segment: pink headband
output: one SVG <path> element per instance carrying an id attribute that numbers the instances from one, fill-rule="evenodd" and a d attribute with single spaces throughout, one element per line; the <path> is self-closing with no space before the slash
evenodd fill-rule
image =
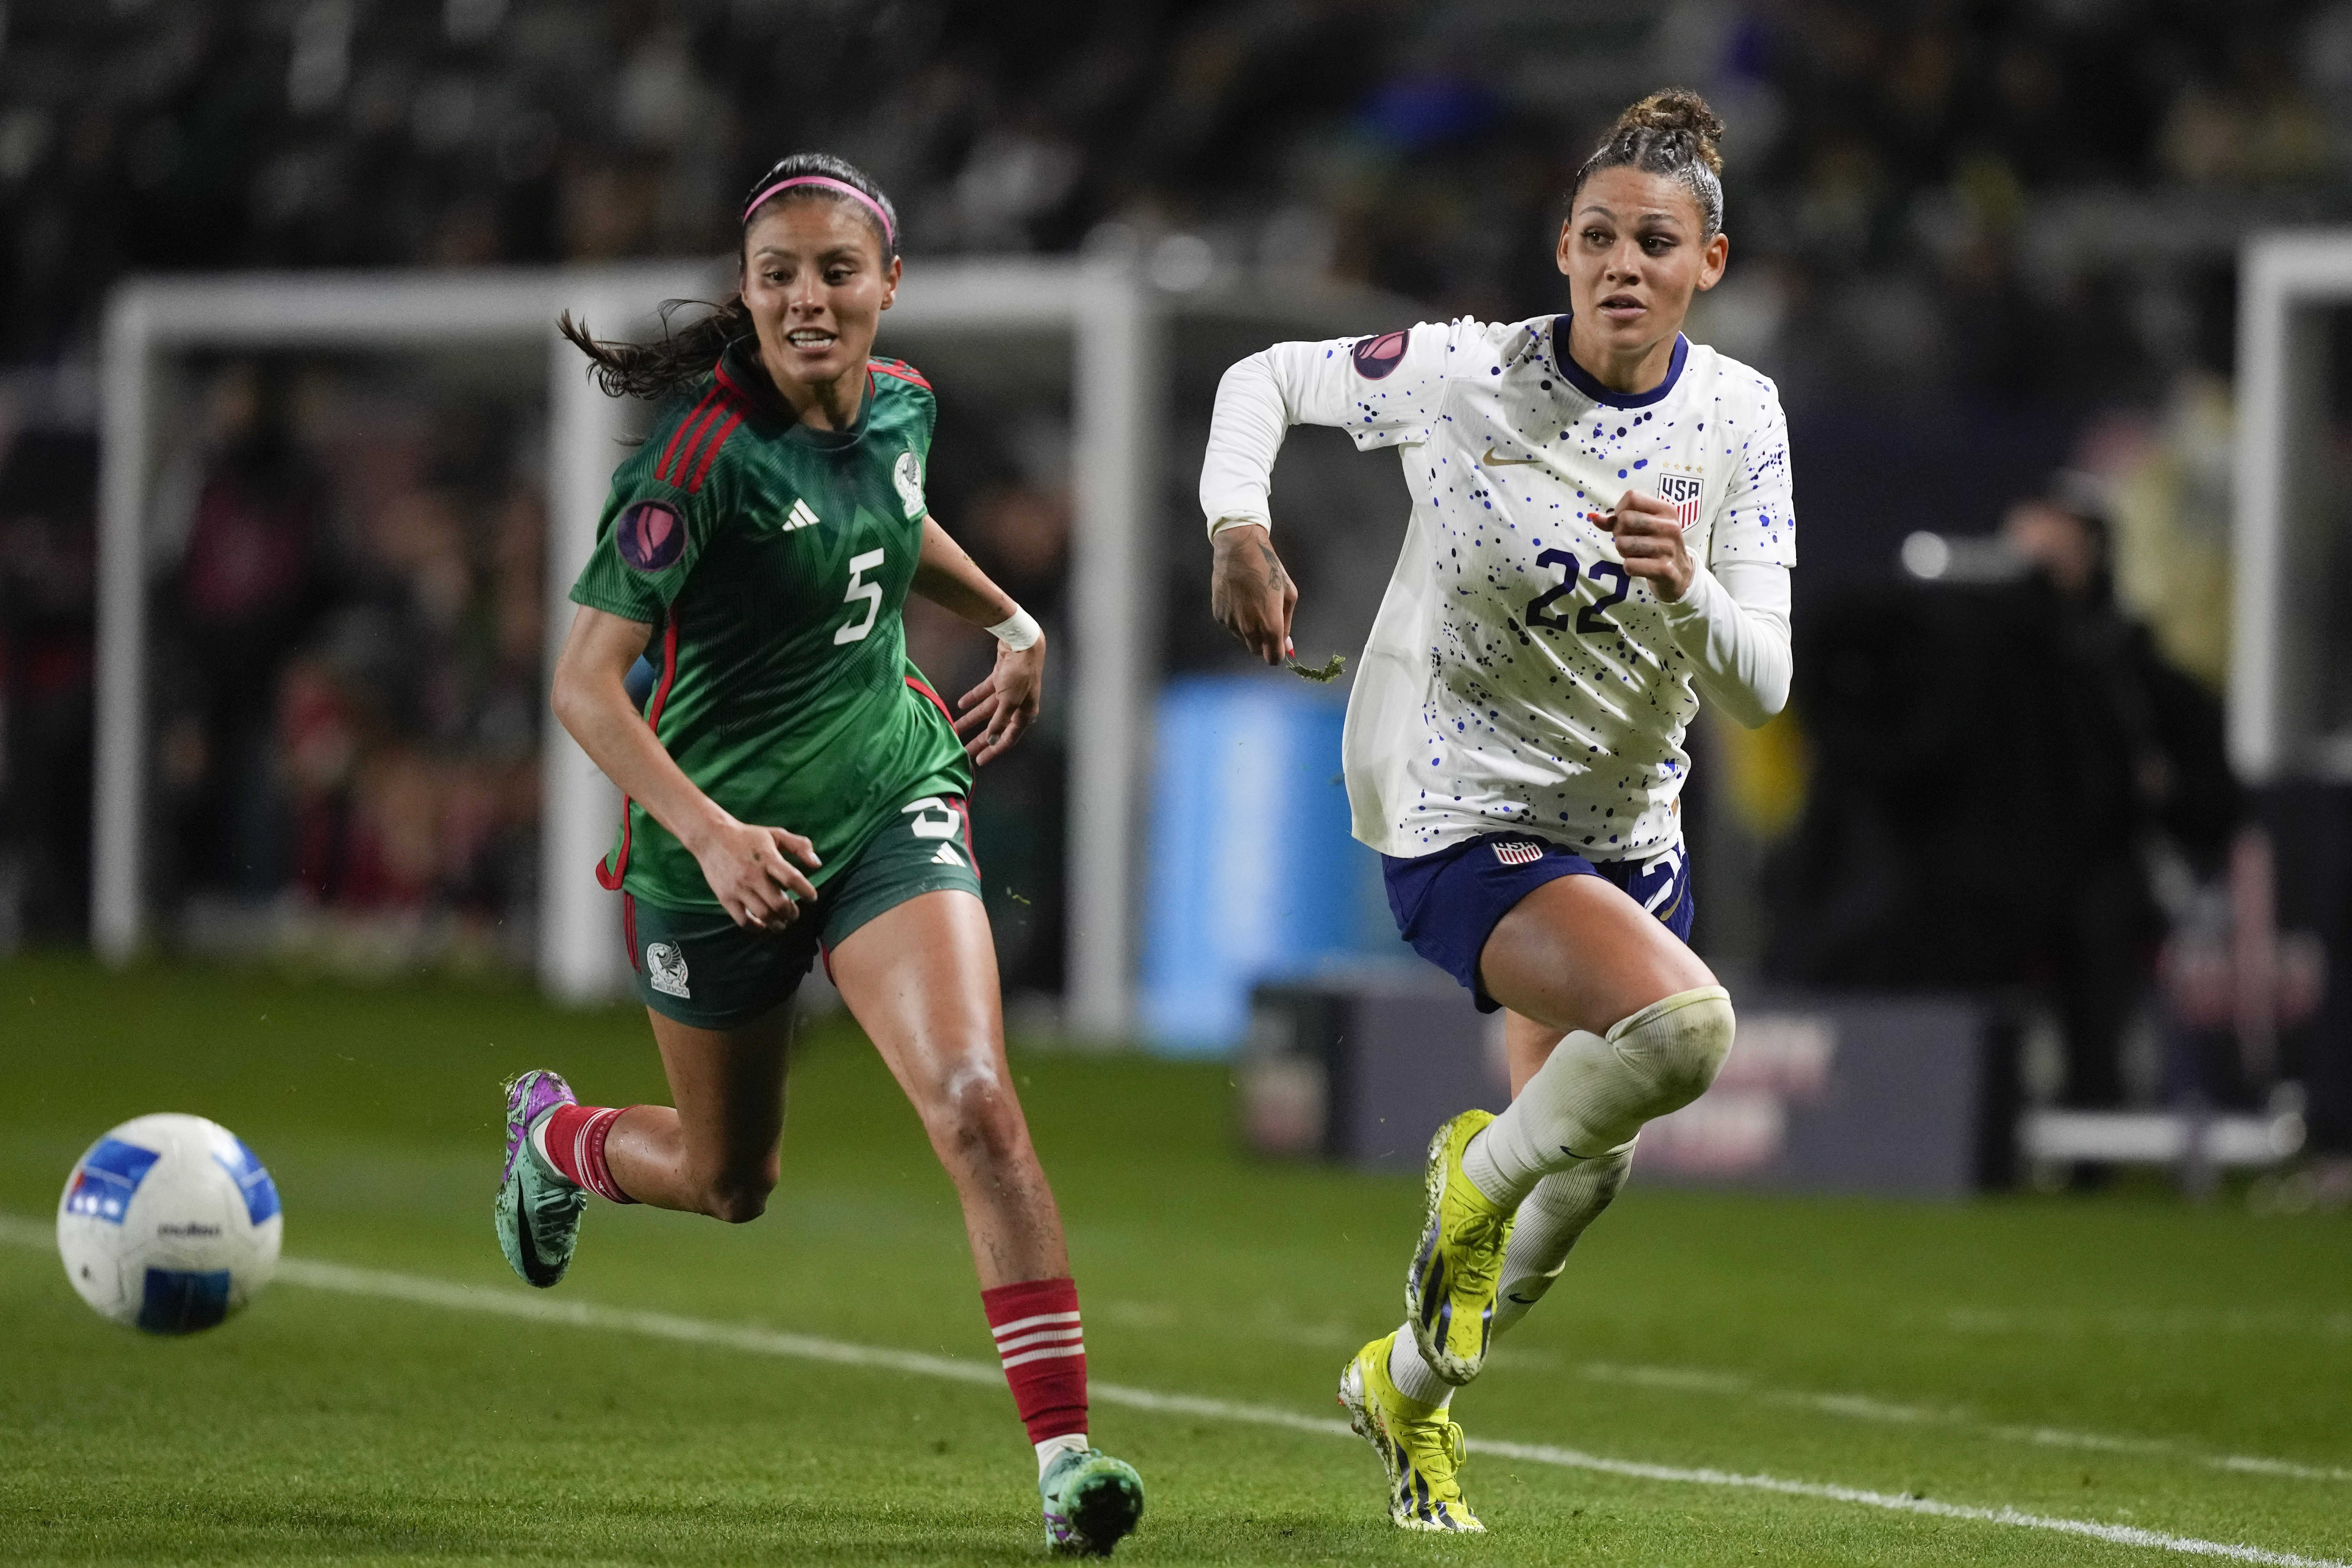
<path id="1" fill-rule="evenodd" d="M 780 193 L 794 186 L 812 185 L 823 187 L 847 195 L 869 208 L 881 223 L 887 243 L 895 243 L 892 223 L 886 210 L 868 195 L 845 182 L 822 175 L 800 175 L 782 180 L 761 192 L 745 208 L 742 219 L 746 222 L 761 205 Z"/>

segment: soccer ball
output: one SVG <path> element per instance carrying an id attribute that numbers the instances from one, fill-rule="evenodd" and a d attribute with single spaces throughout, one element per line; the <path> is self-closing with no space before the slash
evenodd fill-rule
<path id="1" fill-rule="evenodd" d="M 110 1131 L 76 1163 L 60 1201 L 57 1224 L 59 1254 L 75 1289 L 94 1310 L 113 1321 L 159 1334 L 185 1334 L 214 1326 L 248 1303 L 275 1273 L 283 1232 L 279 1199 L 271 1177 L 247 1147 L 226 1129 L 199 1116 L 166 1113 L 140 1117 Z"/>

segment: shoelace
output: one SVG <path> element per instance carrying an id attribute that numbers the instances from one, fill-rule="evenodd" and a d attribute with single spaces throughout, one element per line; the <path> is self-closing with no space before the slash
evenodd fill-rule
<path id="1" fill-rule="evenodd" d="M 1503 1234 L 1513 1216 L 1507 1213 L 1498 1213 L 1478 1217 L 1463 1226 L 1457 1234 L 1460 1241 L 1477 1261 L 1466 1262 L 1461 1272 L 1463 1277 L 1482 1286 L 1490 1276 L 1498 1274 L 1502 1263 Z"/>
<path id="2" fill-rule="evenodd" d="M 1441 1424 L 1433 1422 L 1414 1424 L 1437 1427 L 1434 1443 L 1425 1447 L 1417 1444 L 1412 1458 L 1414 1465 L 1434 1489 L 1451 1481 L 1466 1459 L 1466 1442 L 1461 1426 L 1448 1419 Z"/>
<path id="3" fill-rule="evenodd" d="M 1463 1429 L 1458 1424 L 1449 1421 L 1444 1424 L 1444 1449 L 1448 1466 L 1444 1479 L 1450 1481 L 1466 1459 L 1466 1441 Z"/>

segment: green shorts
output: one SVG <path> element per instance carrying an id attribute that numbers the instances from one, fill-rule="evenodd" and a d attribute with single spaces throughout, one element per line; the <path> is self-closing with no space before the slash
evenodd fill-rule
<path id="1" fill-rule="evenodd" d="M 875 835 L 822 889 L 814 906 L 781 931 L 741 928 L 723 912 L 677 910 L 625 896 L 624 928 L 640 996 L 646 1006 L 682 1024 L 721 1030 L 747 1024 L 789 998 L 817 959 L 875 917 L 925 892 L 953 889 L 981 895 L 981 881 L 971 848 L 968 805 L 961 795 L 929 795 L 904 804 L 898 817 Z"/>

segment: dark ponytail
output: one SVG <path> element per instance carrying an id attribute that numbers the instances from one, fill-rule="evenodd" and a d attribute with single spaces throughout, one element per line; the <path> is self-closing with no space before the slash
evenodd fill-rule
<path id="1" fill-rule="evenodd" d="M 567 310 L 559 317 L 558 331 L 591 359 L 592 374 L 607 395 L 658 400 L 690 388 L 709 374 L 730 344 L 751 337 L 755 328 L 739 292 L 723 303 L 669 300 L 660 307 L 661 339 L 646 343 L 598 340 Z M 765 172 L 747 193 L 741 221 L 746 233 L 754 216 L 782 200 L 827 200 L 854 209 L 876 234 L 886 268 L 898 255 L 899 226 L 894 205 L 870 177 L 843 159 L 821 152 L 790 154 Z M 698 306 L 708 312 L 674 331 L 673 317 L 688 306 Z"/>
<path id="2" fill-rule="evenodd" d="M 723 304 L 678 300 L 665 300 L 658 312 L 664 333 L 657 342 L 645 343 L 593 339 L 584 321 L 575 321 L 568 310 L 559 315 L 559 333 L 583 351 L 592 363 L 591 374 L 605 395 L 658 400 L 688 388 L 711 371 L 729 344 L 753 334 L 750 315 L 739 294 Z M 673 330 L 673 316 L 688 307 L 698 307 L 708 312 L 679 330 Z"/>
<path id="3" fill-rule="evenodd" d="M 1726 127 L 1699 94 L 1685 89 L 1671 89 L 1652 94 L 1627 109 L 1579 171 L 1571 187 L 1571 199 L 1594 174 L 1607 168 L 1628 166 L 1675 180 L 1690 191 L 1702 216 L 1703 238 L 1710 238 L 1722 228 L 1724 211 L 1719 141 Z"/>

